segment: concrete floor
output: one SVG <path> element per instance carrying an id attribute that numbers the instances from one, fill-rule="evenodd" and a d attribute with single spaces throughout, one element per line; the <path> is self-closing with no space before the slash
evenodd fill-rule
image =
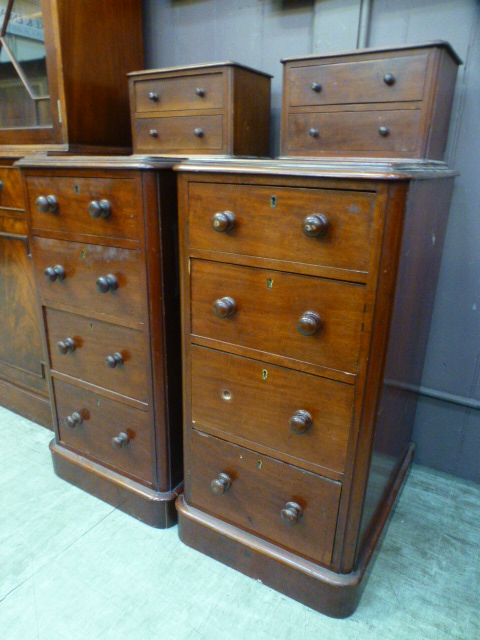
<path id="1" fill-rule="evenodd" d="M 414 465 L 359 606 L 354 616 L 342 621 L 327 618 L 222 565 L 180 544 L 176 527 L 164 531 L 152 529 L 55 477 L 47 446 L 52 433 L 0 407 L 0 640 L 337 640 L 476 640 L 480 638 L 480 486 Z"/>

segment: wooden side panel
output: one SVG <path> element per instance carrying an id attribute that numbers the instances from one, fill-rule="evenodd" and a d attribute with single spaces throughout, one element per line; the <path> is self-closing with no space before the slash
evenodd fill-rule
<path id="1" fill-rule="evenodd" d="M 262 75 L 258 75 L 241 68 L 235 68 L 234 73 L 233 100 L 233 138 L 234 142 L 233 155 L 240 156 L 244 155 L 253 156 L 269 156 L 270 98 L 270 78 Z"/>

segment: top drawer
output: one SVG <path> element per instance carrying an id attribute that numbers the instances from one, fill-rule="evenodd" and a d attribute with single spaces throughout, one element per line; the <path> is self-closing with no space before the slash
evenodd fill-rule
<path id="1" fill-rule="evenodd" d="M 32 230 L 59 231 L 103 237 L 139 239 L 141 235 L 140 216 L 137 203 L 141 201 L 141 191 L 136 179 L 110 178 L 27 176 L 26 180 Z M 44 201 L 47 197 L 49 202 Z"/>
<path id="2" fill-rule="evenodd" d="M 177 77 L 166 77 L 144 80 L 138 80 L 134 82 L 135 109 L 136 113 L 147 112 L 162 112 L 207 109 L 223 109 L 223 87 L 224 77 L 222 72 L 209 74 L 199 74 Z"/>
<path id="3" fill-rule="evenodd" d="M 424 54 L 394 58 L 389 58 L 330 64 L 311 64 L 287 63 L 286 69 L 289 86 L 289 104 L 293 107 L 343 104 L 412 101 L 421 101 L 423 97 L 428 57 L 426 53 Z"/>
<path id="4" fill-rule="evenodd" d="M 375 193 L 340 190 L 289 188 L 287 187 L 200 183 L 189 183 L 189 248 L 254 256 L 362 271 L 367 271 L 369 257 L 372 216 L 375 199 Z M 227 227 L 221 222 L 230 221 Z"/>

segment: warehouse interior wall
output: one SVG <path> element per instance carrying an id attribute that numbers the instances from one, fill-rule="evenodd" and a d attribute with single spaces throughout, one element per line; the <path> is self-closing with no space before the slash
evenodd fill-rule
<path id="1" fill-rule="evenodd" d="M 276 157 L 279 153 L 283 58 L 352 50 L 360 46 L 374 47 L 410 44 L 440 40 L 448 41 L 463 60 L 458 76 L 445 161 L 458 172 L 452 201 L 431 329 L 413 436 L 417 445 L 416 462 L 480 483 L 480 250 L 480 94 L 480 1 L 473 0 L 143 0 L 144 20 L 145 68 L 150 69 L 211 62 L 234 61 L 272 74 L 272 88 L 270 156 Z"/>

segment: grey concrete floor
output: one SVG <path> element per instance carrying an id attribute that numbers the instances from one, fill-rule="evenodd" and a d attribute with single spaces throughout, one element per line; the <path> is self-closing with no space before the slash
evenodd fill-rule
<path id="1" fill-rule="evenodd" d="M 0 407 L 0 640 L 311 640 L 480 640 L 480 487 L 414 464 L 356 613 L 346 621 L 333 620 L 311 610 L 185 546 L 179 541 L 176 527 L 164 531 L 152 529 L 57 478 L 53 473 L 48 446 L 52 433 Z"/>

